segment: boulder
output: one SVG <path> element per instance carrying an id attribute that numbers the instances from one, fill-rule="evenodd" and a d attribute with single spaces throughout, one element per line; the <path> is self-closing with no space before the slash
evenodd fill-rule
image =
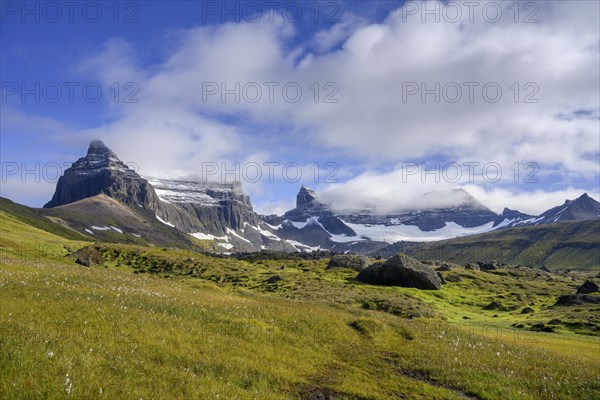
<path id="1" fill-rule="evenodd" d="M 502 306 L 499 302 L 495 301 L 493 301 L 491 302 L 483 308 L 487 310 L 496 310 L 502 308 Z"/>
<path id="2" fill-rule="evenodd" d="M 465 267 L 465 269 L 470 270 L 480 270 L 480 269 L 479 265 L 472 263 L 468 263 Z"/>
<path id="3" fill-rule="evenodd" d="M 480 262 L 482 261 L 476 263 L 478 264 L 480 270 L 485 271 L 496 270 L 497 268 L 497 267 L 496 263 L 492 262 Z"/>
<path id="4" fill-rule="evenodd" d="M 600 296 L 595 296 L 587 294 L 569 294 L 565 295 L 561 295 L 555 304 L 556 305 L 581 305 L 585 303 L 600 304 Z"/>
<path id="5" fill-rule="evenodd" d="M 597 283 L 594 282 L 590 280 L 586 280 L 577 290 L 576 294 L 588 294 L 598 292 L 600 289 Z"/>
<path id="6" fill-rule="evenodd" d="M 452 270 L 452 266 L 448 264 L 444 263 L 445 264 L 441 264 L 437 269 L 436 267 L 436 271 L 450 271 Z"/>
<path id="7" fill-rule="evenodd" d="M 446 276 L 446 281 L 451 282 L 461 282 L 462 280 L 461 276 L 456 274 L 450 274 Z"/>
<path id="8" fill-rule="evenodd" d="M 440 290 L 442 283 L 440 279 L 433 268 L 424 264 L 417 260 L 403 254 L 397 254 L 386 261 L 373 264 L 360 272 L 356 279 L 360 282 L 379 285 L 410 287 L 426 290 Z"/>
<path id="9" fill-rule="evenodd" d="M 85 257 L 81 256 L 83 257 L 78 257 L 75 261 L 75 263 L 88 267 L 92 266 L 91 265 L 91 262 L 89 258 L 90 257 Z"/>
<path id="10" fill-rule="evenodd" d="M 525 314 L 532 313 L 534 310 L 530 307 L 526 307 L 522 309 L 521 314 Z"/>
<path id="11" fill-rule="evenodd" d="M 333 256 L 327 265 L 326 269 L 337 268 L 348 268 L 360 272 L 367 268 L 369 264 L 369 260 L 366 256 L 357 254 L 339 254 Z"/>
<path id="12" fill-rule="evenodd" d="M 283 278 L 279 275 L 275 275 L 270 277 L 265 281 L 268 283 L 275 283 L 282 280 Z"/>

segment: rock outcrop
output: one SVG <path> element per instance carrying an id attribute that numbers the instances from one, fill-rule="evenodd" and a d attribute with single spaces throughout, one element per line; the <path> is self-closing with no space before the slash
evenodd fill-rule
<path id="1" fill-rule="evenodd" d="M 599 285 L 595 282 L 590 280 L 586 280 L 577 290 L 576 294 L 587 294 L 594 293 L 600 291 L 600 289 Z"/>
<path id="2" fill-rule="evenodd" d="M 367 268 L 369 264 L 369 260 L 366 256 L 362 255 L 354 254 L 339 254 L 333 256 L 330 260 L 326 268 L 326 269 L 337 268 L 348 268 L 360 272 Z"/>
<path id="3" fill-rule="evenodd" d="M 398 254 L 384 262 L 377 263 L 370 266 L 361 272 L 356 279 L 360 282 L 379 285 L 411 287 L 426 290 L 440 290 L 442 283 L 436 272 L 433 268 L 422 263 L 415 259 L 402 254 Z"/>

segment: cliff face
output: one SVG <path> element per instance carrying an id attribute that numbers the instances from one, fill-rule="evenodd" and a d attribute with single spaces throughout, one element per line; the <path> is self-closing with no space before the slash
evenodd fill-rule
<path id="1" fill-rule="evenodd" d="M 151 185 L 163 203 L 161 208 L 157 214 L 160 218 L 189 233 L 202 232 L 209 233 L 219 237 L 227 233 L 227 228 L 235 230 L 243 230 L 246 223 L 257 227 L 260 221 L 257 215 L 253 210 L 249 197 L 243 193 L 241 186 L 238 182 L 230 183 L 207 182 L 192 178 L 180 179 L 168 179 L 148 178 Z"/>

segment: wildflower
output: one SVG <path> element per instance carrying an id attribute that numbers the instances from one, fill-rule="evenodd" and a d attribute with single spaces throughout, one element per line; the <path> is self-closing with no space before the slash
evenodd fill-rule
<path id="1" fill-rule="evenodd" d="M 54 353 L 51 351 L 50 351 L 47 353 L 47 357 L 50 358 L 54 357 Z"/>
<path id="2" fill-rule="evenodd" d="M 72 383 L 69 377 L 69 375 L 67 372 L 65 381 L 66 391 L 68 395 L 70 395 L 72 390 Z"/>

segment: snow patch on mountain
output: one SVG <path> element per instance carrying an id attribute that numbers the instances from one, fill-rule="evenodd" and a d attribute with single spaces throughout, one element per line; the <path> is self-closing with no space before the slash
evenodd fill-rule
<path id="1" fill-rule="evenodd" d="M 215 240 L 215 239 L 228 241 L 230 239 L 226 236 L 218 237 L 211 234 L 201 233 L 203 232 L 198 232 L 196 233 L 191 233 L 190 235 L 200 240 Z"/>
<path id="2" fill-rule="evenodd" d="M 355 224 L 344 222 L 357 233 L 357 237 L 345 237 L 345 241 L 349 241 L 365 239 L 390 243 L 394 243 L 400 241 L 405 241 L 422 242 L 443 240 L 458 237 L 483 233 L 492 230 L 493 222 L 488 223 L 474 228 L 466 228 L 459 225 L 454 222 L 446 222 L 443 228 L 432 231 L 422 231 L 417 226 L 411 225 L 369 225 Z"/>
<path id="3" fill-rule="evenodd" d="M 310 252 L 322 250 L 320 246 L 310 246 L 306 245 L 294 240 L 289 240 L 289 239 L 285 241 L 290 244 L 298 251 L 303 252 Z"/>
<path id="4" fill-rule="evenodd" d="M 262 235 L 272 240 L 279 241 L 281 241 L 281 238 L 271 232 L 267 230 L 265 230 L 257 226 L 253 226 L 245 222 L 244 227 L 248 226 L 259 232 Z"/>
<path id="5" fill-rule="evenodd" d="M 158 221 L 159 220 L 162 223 L 169 226 L 174 228 L 175 226 L 169 222 L 166 221 L 162 219 L 157 215 L 156 217 Z"/>
<path id="6" fill-rule="evenodd" d="M 239 239 L 250 244 L 252 244 L 253 243 L 249 240 L 243 237 L 237 233 L 232 229 L 231 228 L 227 228 L 227 233 L 228 233 L 233 236 L 237 237 Z"/>

